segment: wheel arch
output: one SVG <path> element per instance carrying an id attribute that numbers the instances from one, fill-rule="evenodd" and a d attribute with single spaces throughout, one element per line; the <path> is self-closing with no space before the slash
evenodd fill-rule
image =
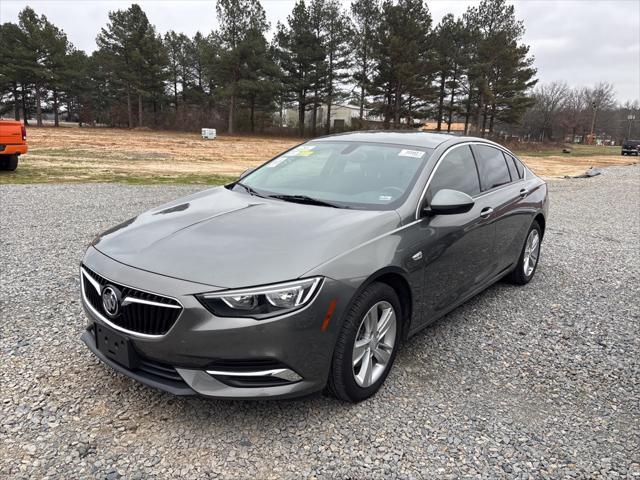
<path id="1" fill-rule="evenodd" d="M 405 271 L 398 267 L 390 266 L 381 269 L 375 272 L 364 281 L 362 283 L 353 295 L 345 312 L 348 312 L 356 298 L 369 286 L 374 283 L 385 283 L 393 289 L 398 296 L 402 310 L 402 337 L 407 338 L 414 309 L 413 303 L 414 293 L 412 290 Z"/>
<path id="2" fill-rule="evenodd" d="M 535 216 L 534 221 L 535 221 L 539 224 L 541 231 L 541 237 L 544 238 L 545 231 L 546 225 L 546 221 L 544 215 L 541 213 L 539 213 Z"/>

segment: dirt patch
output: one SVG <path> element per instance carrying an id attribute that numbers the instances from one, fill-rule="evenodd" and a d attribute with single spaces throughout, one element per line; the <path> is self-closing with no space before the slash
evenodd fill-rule
<path id="1" fill-rule="evenodd" d="M 551 156 L 541 157 L 524 155 L 520 157 L 537 175 L 544 177 L 556 177 L 573 176 L 582 174 L 591 167 L 606 167 L 632 164 L 638 162 L 638 157 L 629 157 L 618 155 L 611 155 L 575 157 L 565 156 Z"/>
<path id="2" fill-rule="evenodd" d="M 28 134 L 30 153 L 22 157 L 17 172 L 1 172 L 0 183 L 69 182 L 100 182 L 163 183 L 167 182 L 212 184 L 224 182 L 236 177 L 246 169 L 256 166 L 299 143 L 300 139 L 256 136 L 220 136 L 214 140 L 204 140 L 196 133 L 98 128 L 41 128 L 29 127 Z M 591 166 L 600 167 L 633 163 L 638 159 L 610 154 L 603 155 L 532 155 L 523 154 L 522 158 L 533 171 L 544 177 L 559 177 L 584 173 Z"/>
<path id="3" fill-rule="evenodd" d="M 248 168 L 258 165 L 301 141 L 292 138 L 221 136 L 214 140 L 204 140 L 197 134 L 193 133 L 95 128 L 28 128 L 28 137 L 30 148 L 29 154 L 22 157 L 17 173 L 24 168 L 24 175 L 37 177 L 39 181 L 63 182 L 120 180 L 122 176 L 130 180 L 152 181 L 157 174 L 165 180 L 172 178 L 179 182 L 191 179 L 198 183 L 207 183 L 206 176 L 235 177 Z"/>

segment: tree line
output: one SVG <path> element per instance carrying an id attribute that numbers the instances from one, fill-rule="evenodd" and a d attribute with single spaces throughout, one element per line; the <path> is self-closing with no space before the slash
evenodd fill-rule
<path id="1" fill-rule="evenodd" d="M 539 141 L 556 141 L 572 138 L 584 140 L 586 136 L 593 135 L 619 141 L 624 138 L 640 138 L 640 102 L 627 102 L 623 105 L 617 105 L 614 86 L 610 83 L 602 82 L 590 88 L 569 87 L 566 82 L 553 82 L 536 86 L 532 93 L 534 104 L 525 114 L 522 120 L 521 133 Z"/>
<path id="2" fill-rule="evenodd" d="M 298 0 L 285 22 L 278 22 L 270 39 L 270 27 L 260 0 L 216 0 L 218 27 L 208 34 L 197 32 L 192 38 L 173 30 L 161 36 L 139 5 L 109 13 L 108 22 L 96 35 L 96 50 L 89 55 L 74 47 L 62 30 L 27 6 L 19 15 L 19 22 L 0 24 L 0 113 L 13 112 L 16 119 L 33 117 L 42 125 L 43 110 L 52 112 L 57 126 L 61 116 L 84 123 L 129 127 L 174 128 L 216 127 L 234 131 L 266 131 L 283 123 L 283 111 L 293 108 L 297 113 L 297 133 L 314 135 L 332 131 L 332 106 L 343 103 L 355 104 L 359 109 L 358 127 L 366 128 L 374 117 L 380 129 L 413 126 L 418 119 L 435 119 L 438 130 L 449 131 L 453 122 L 464 122 L 465 130 L 484 135 L 494 134 L 497 125 L 519 123 L 536 98 L 530 94 L 537 80 L 529 47 L 522 42 L 524 27 L 505 0 L 483 0 L 459 17 L 449 14 L 435 25 L 425 0 L 354 0 L 346 9 L 339 0 Z M 326 109 L 322 126 L 317 122 L 320 106 Z"/>

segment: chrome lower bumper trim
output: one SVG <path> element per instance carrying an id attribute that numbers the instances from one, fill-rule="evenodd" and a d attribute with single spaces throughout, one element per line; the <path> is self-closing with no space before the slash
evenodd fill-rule
<path id="1" fill-rule="evenodd" d="M 292 382 L 296 382 L 302 379 L 302 377 L 290 369 L 283 368 L 279 369 L 275 369 L 255 371 L 232 371 L 210 370 L 206 370 L 207 373 L 213 376 L 243 377 L 250 377 L 254 378 L 267 377 L 273 377 Z"/>

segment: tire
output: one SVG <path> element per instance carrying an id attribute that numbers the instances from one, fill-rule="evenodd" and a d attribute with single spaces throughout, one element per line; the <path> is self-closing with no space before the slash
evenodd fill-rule
<path id="1" fill-rule="evenodd" d="M 18 155 L 7 155 L 0 157 L 0 170 L 15 171 L 18 165 Z"/>
<path id="2" fill-rule="evenodd" d="M 524 285 L 530 282 L 535 274 L 539 262 L 541 247 L 542 234 L 540 226 L 537 221 L 534 221 L 531 226 L 528 232 L 520 255 L 517 263 L 513 271 L 507 276 L 507 280 L 518 285 Z M 538 254 L 529 255 L 530 247 L 530 241 L 533 235 L 534 239 L 537 235 L 537 243 L 534 249 Z M 525 258 L 529 257 L 529 263 L 525 263 Z M 531 268 L 531 261 L 534 260 L 533 266 Z"/>
<path id="3" fill-rule="evenodd" d="M 360 293 L 347 313 L 336 343 L 327 387 L 330 393 L 340 399 L 351 402 L 359 402 L 375 394 L 383 383 L 392 367 L 399 346 L 402 332 L 402 310 L 397 294 L 389 285 L 382 283 L 373 283 Z M 385 318 L 389 320 L 389 324 L 384 335 L 368 335 L 372 324 L 382 325 Z M 363 353 L 359 362 L 354 362 L 354 352 L 358 339 L 359 349 Z M 386 313 L 388 308 L 392 308 L 392 315 Z M 381 362 L 378 358 L 385 358 L 387 354 L 386 362 Z M 367 378 L 367 371 L 371 372 Z"/>

